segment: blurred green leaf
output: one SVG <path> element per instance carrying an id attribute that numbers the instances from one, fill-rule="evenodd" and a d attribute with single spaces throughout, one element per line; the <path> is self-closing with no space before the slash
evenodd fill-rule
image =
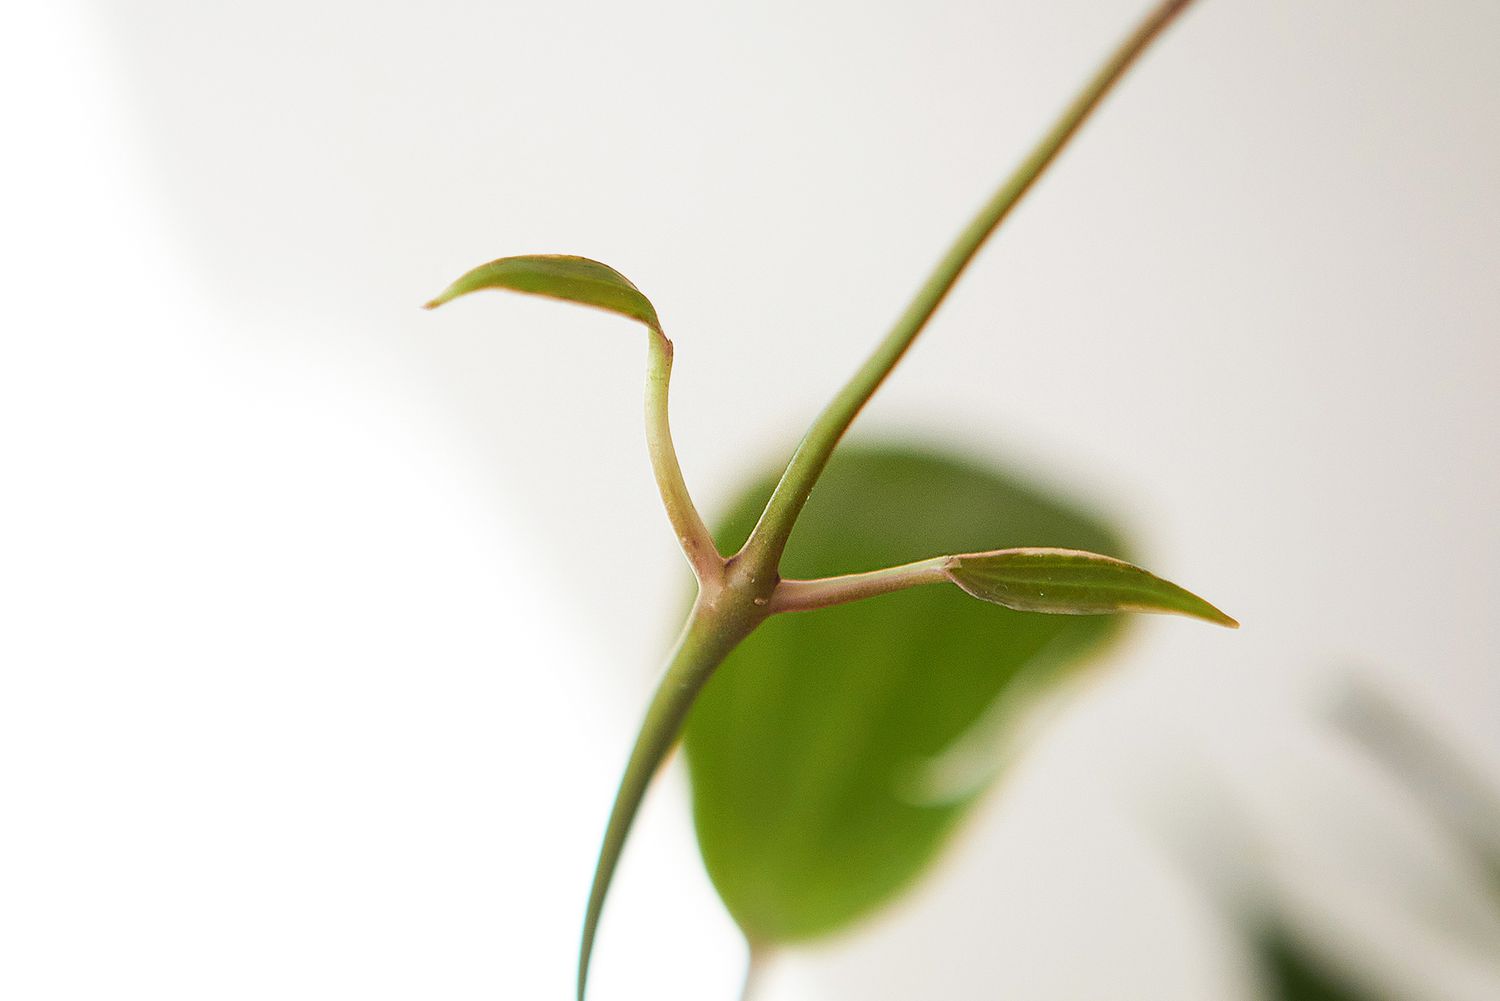
<path id="1" fill-rule="evenodd" d="M 1366 749 L 1374 761 L 1410 791 L 1414 799 L 1451 837 L 1457 847 L 1472 858 L 1476 871 L 1483 874 L 1483 888 L 1493 904 L 1500 909 L 1500 788 L 1477 760 L 1432 721 L 1421 719 L 1413 706 L 1403 705 L 1393 692 L 1370 680 L 1354 678 L 1336 710 L 1335 720 Z"/>
<path id="2" fill-rule="evenodd" d="M 1346 976 L 1335 971 L 1330 964 L 1315 957 L 1312 952 L 1298 943 L 1296 936 L 1274 926 L 1264 930 L 1254 942 L 1264 980 L 1266 1001 L 1380 1001 L 1380 997 L 1368 993 L 1352 984 Z"/>
<path id="3" fill-rule="evenodd" d="M 709 874 L 730 912 L 754 944 L 806 939 L 834 931 L 871 912 L 910 884 L 933 859 L 958 821 L 996 772 L 996 749 L 1012 710 L 1079 664 L 1080 658 L 1121 626 L 1122 619 L 1034 615 L 983 605 L 954 588 L 915 588 L 847 605 L 773 617 L 731 655 L 702 694 L 684 736 L 699 842 Z M 783 564 L 785 576 L 811 578 L 908 562 L 938 552 L 963 552 L 1003 545 L 1037 544 L 1122 552 L 1122 542 L 1110 529 L 1074 508 L 1010 477 L 954 459 L 905 449 L 846 447 L 837 452 L 797 526 Z M 731 552 L 745 539 L 775 481 L 769 476 L 746 494 L 720 527 L 719 542 Z"/>
<path id="4" fill-rule="evenodd" d="M 1117 612 L 1151 612 L 1179 614 L 1237 628 L 1237 622 L 1201 598 L 1132 564 L 1110 557 L 1074 550 L 1050 548 L 1023 548 L 975 554 L 955 558 L 948 567 L 948 576 L 962 589 L 977 598 L 1017 610 L 1065 614 L 1097 614 Z"/>
<path id="5" fill-rule="evenodd" d="M 623 275 L 606 265 L 587 258 L 565 255 L 527 255 L 502 258 L 477 267 L 461 276 L 439 295 L 424 305 L 430 310 L 470 292 L 486 288 L 504 289 L 554 298 L 608 310 L 639 321 L 658 331 L 661 323 L 651 302 Z"/>

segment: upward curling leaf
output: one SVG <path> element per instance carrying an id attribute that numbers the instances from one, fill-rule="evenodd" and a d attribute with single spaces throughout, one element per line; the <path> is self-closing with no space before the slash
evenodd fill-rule
<path id="1" fill-rule="evenodd" d="M 607 310 L 640 322 L 660 333 L 660 322 L 652 303 L 623 275 L 605 264 L 583 257 L 568 255 L 525 255 L 498 259 L 474 268 L 460 277 L 439 295 L 424 305 L 430 310 L 468 293 L 485 288 L 504 289 L 559 299 Z"/>

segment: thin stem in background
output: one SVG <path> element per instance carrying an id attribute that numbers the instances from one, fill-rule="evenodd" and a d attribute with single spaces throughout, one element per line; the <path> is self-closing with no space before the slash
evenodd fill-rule
<path id="1" fill-rule="evenodd" d="M 750 946 L 745 975 L 738 1001 L 753 1001 L 763 978 L 771 954 L 765 947 L 752 943 Z"/>
<path id="2" fill-rule="evenodd" d="M 741 554 L 750 565 L 766 573 L 776 571 L 793 526 L 840 439 L 928 322 L 979 249 L 1030 188 L 1143 50 L 1187 7 L 1192 0 L 1165 0 L 1136 28 L 1082 90 L 1051 129 L 962 232 L 881 344 L 814 422 L 794 454 Z"/>

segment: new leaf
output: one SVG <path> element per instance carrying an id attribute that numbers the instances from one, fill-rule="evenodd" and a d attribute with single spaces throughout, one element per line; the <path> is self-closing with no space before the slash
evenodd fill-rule
<path id="1" fill-rule="evenodd" d="M 974 597 L 1020 611 L 1086 615 L 1119 612 L 1138 612 L 1180 614 L 1235 628 L 1237 621 L 1189 591 L 1124 561 L 1083 551 L 1052 548 L 1020 548 L 952 557 L 947 566 L 947 575 L 955 584 Z"/>
<path id="2" fill-rule="evenodd" d="M 525 255 L 498 259 L 474 268 L 460 277 L 439 295 L 424 305 L 431 310 L 467 293 L 486 288 L 504 289 L 549 297 L 611 311 L 643 323 L 653 330 L 660 331 L 660 322 L 652 303 L 623 275 L 609 266 L 587 258 L 569 255 Z"/>

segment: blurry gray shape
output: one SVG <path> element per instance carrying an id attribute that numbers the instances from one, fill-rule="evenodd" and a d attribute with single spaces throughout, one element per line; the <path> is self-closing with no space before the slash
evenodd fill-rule
<path id="1" fill-rule="evenodd" d="M 1475 903 L 1462 880 L 1469 860 L 1455 843 L 1447 846 L 1451 881 L 1433 880 L 1422 897 L 1407 900 L 1376 916 L 1349 910 L 1353 903 L 1375 904 L 1379 896 L 1347 895 L 1349 872 L 1336 879 L 1287 852 L 1264 803 L 1234 783 L 1197 763 L 1190 765 L 1191 825 L 1165 831 L 1170 854 L 1235 932 L 1253 969 L 1256 995 L 1266 1001 L 1400 1001 L 1487 997 L 1500 988 L 1500 969 L 1492 954 L 1500 922 Z M 1359 823 L 1332 824 L 1333 818 L 1371 795 L 1398 795 L 1389 805 L 1416 819 L 1431 819 L 1427 802 L 1398 796 L 1403 791 L 1383 781 L 1361 792 L 1351 801 L 1318 793 L 1318 783 L 1330 779 L 1317 759 L 1308 759 L 1305 772 L 1316 781 L 1301 789 L 1275 789 L 1275 802 L 1281 808 L 1312 814 L 1319 824 L 1345 837 L 1361 837 Z M 1325 726 L 1318 715 L 1306 720 L 1322 731 L 1330 754 L 1348 749 L 1343 734 Z M 1417 931 L 1423 942 L 1408 955 L 1390 929 Z M 1423 873 L 1415 856 L 1408 860 L 1407 885 Z M 1356 752 L 1374 775 L 1385 765 L 1367 758 L 1363 748 Z M 1445 956 L 1456 964 L 1454 970 L 1431 966 Z M 1390 864 L 1403 865 L 1398 855 Z"/>
<path id="2" fill-rule="evenodd" d="M 1500 912 L 1500 784 L 1429 722 L 1399 704 L 1390 691 L 1371 680 L 1355 677 L 1334 709 L 1334 722 L 1353 737 L 1418 800 L 1469 854 L 1485 875 L 1487 892 Z"/>

